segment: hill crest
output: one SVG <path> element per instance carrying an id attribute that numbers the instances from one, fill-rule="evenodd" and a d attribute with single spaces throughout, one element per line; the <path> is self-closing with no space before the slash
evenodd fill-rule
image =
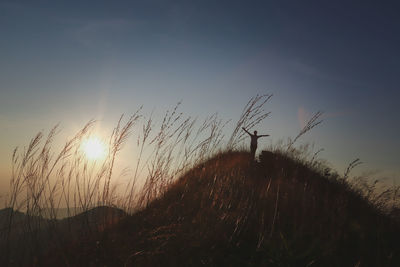
<path id="1" fill-rule="evenodd" d="M 204 265 L 219 266 L 241 266 L 245 265 L 260 266 L 362 266 L 393 266 L 400 262 L 397 243 L 400 237 L 400 233 L 398 225 L 351 188 L 347 183 L 335 175 L 323 173 L 322 169 L 312 168 L 306 164 L 281 153 L 272 152 L 256 163 L 250 161 L 248 152 L 229 152 L 220 154 L 199 164 L 184 174 L 161 195 L 142 210 L 122 220 L 117 224 L 101 233 L 95 246 L 89 246 L 90 242 L 79 243 L 73 248 L 64 252 L 73 260 L 67 264 L 82 263 L 93 264 L 95 260 L 111 266 L 131 265 L 148 266 Z M 71 256 L 85 246 L 85 255 L 80 258 Z M 46 261 L 53 263 L 58 261 L 54 259 Z"/>

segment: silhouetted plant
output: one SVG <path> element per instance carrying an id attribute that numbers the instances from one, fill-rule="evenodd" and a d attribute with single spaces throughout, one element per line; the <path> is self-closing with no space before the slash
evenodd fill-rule
<path id="1" fill-rule="evenodd" d="M 246 134 L 242 131 L 242 127 L 250 130 L 252 128 L 257 125 L 267 117 L 269 116 L 270 112 L 265 112 L 263 109 L 265 104 L 272 98 L 272 94 L 265 95 L 258 95 L 250 99 L 244 108 L 242 112 L 228 141 L 227 146 L 227 150 L 232 150 L 236 148 L 238 144 L 242 142 Z"/>
<path id="2" fill-rule="evenodd" d="M 321 123 L 322 123 L 322 119 L 321 121 L 320 118 L 323 114 L 323 112 L 319 111 L 316 113 L 315 113 L 297 135 L 293 139 L 289 139 L 289 144 L 288 142 L 287 149 L 288 151 L 292 149 L 294 144 L 300 137 L 304 135 L 312 129 Z"/>
<path id="3" fill-rule="evenodd" d="M 271 265 L 275 266 L 318 265 L 365 262 L 371 259 L 391 263 L 399 258 L 389 259 L 388 255 L 395 252 L 385 227 L 392 227 L 380 213 L 384 211 L 389 215 L 397 208 L 399 187 L 377 191 L 378 182 L 369 183 L 364 179 L 349 179 L 350 171 L 360 163 L 358 159 L 350 163 L 343 175 L 339 175 L 317 157 L 323 149 L 313 152 L 313 147 L 308 145 L 294 146 L 299 138 L 322 122 L 322 112 L 317 112 L 295 138 L 287 144 L 279 143 L 270 146 L 270 159 L 249 165 L 248 152 L 240 150 L 245 135 L 240 127 L 253 128 L 270 114 L 262 109 L 273 95 L 263 95 L 252 98 L 246 105 L 229 138 L 225 140 L 225 128 L 228 122 L 214 114 L 199 122 L 198 118 L 186 117 L 179 111 L 180 101 L 171 111 L 167 110 L 158 126 L 155 121 L 153 112 L 147 119 L 141 114 L 141 108 L 124 122 L 122 115 L 109 138 L 109 150 L 104 160 L 91 162 L 82 155 L 81 142 L 92 134 L 94 121 L 90 121 L 55 154 L 54 140 L 59 128 L 54 126 L 45 139 L 42 131 L 36 135 L 24 151 L 14 150 L 8 207 L 25 212 L 28 216 L 19 233 L 24 237 L 17 244 L 13 243 L 17 229 L 13 221 L 14 212 L 10 212 L 4 233 L 7 258 L 11 251 L 22 251 L 32 258 L 44 251 L 58 252 L 62 256 L 54 260 L 59 263 L 62 258 L 66 265 L 82 264 L 95 265 L 104 260 L 104 265 L 121 265 L 126 264 L 147 265 L 195 265 L 199 263 L 211 265 Z M 114 167 L 119 153 L 130 136 L 135 134 L 138 155 L 132 172 L 122 172 L 129 180 L 122 191 L 117 189 Z M 104 205 L 122 208 L 132 214 L 114 228 L 110 228 L 117 221 L 96 220 L 92 222 L 89 215 L 91 208 Z M 79 225 L 82 237 L 76 238 L 76 226 L 69 220 L 57 220 L 57 209 L 66 205 L 68 217 L 85 212 Z M 351 245 L 372 253 L 350 252 L 344 244 L 363 239 L 363 242 Z M 378 227 L 381 235 L 374 235 L 373 227 Z M 357 211 L 366 221 L 352 215 Z M 379 249 L 381 254 L 373 254 L 371 249 Z M 172 260 L 168 258 L 176 254 L 183 255 Z M 83 246 L 85 253 L 75 253 Z M 52 251 L 45 243 L 55 245 Z M 52 262 L 44 256 L 44 263 Z"/>

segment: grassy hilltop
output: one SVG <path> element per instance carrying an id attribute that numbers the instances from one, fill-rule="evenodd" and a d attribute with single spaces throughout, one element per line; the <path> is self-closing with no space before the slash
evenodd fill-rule
<path id="1" fill-rule="evenodd" d="M 44 253 L 38 262 L 39 265 L 128 266 L 346 266 L 400 266 L 400 248 L 398 244 L 400 237 L 399 225 L 363 197 L 338 175 L 329 173 L 314 165 L 277 152 L 265 152 L 259 163 L 250 162 L 248 152 L 227 152 L 218 155 L 196 166 L 171 185 L 165 193 L 142 210 L 87 238 L 80 238 L 70 242 L 62 251 L 52 251 Z"/>
<path id="2" fill-rule="evenodd" d="M 259 161 L 250 160 L 250 153 L 239 149 L 247 136 L 242 127 L 252 129 L 270 114 L 262 109 L 273 95 L 262 95 L 250 99 L 233 129 L 232 135 L 226 140 L 224 133 L 225 122 L 215 114 L 198 123 L 196 118 L 184 116 L 178 109 L 180 103 L 166 113 L 158 125 L 151 117 L 144 118 L 139 109 L 124 123 L 121 117 L 109 138 L 108 152 L 103 160 L 91 161 L 80 150 L 86 138 L 91 136 L 94 122 L 90 121 L 56 152 L 53 141 L 58 131 L 57 125 L 46 136 L 40 131 L 23 150 L 15 149 L 12 158 L 12 172 L 7 209 L 0 210 L 0 266 L 400 266 L 400 233 L 398 201 L 400 186 L 379 192 L 376 185 L 349 178 L 350 170 L 359 164 L 358 160 L 351 162 L 344 175 L 338 175 L 316 157 L 320 150 L 311 157 L 307 146 L 295 148 L 295 142 L 321 122 L 321 112 L 317 112 L 294 138 L 289 138 L 288 143 L 262 152 Z M 127 183 L 117 192 L 115 163 L 119 153 L 132 132 L 136 138 L 135 150 L 137 154 Z M 139 179 L 144 185 L 137 185 Z"/>

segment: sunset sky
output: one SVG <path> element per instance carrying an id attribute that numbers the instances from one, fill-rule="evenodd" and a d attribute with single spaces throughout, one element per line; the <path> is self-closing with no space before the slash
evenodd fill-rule
<path id="1" fill-rule="evenodd" d="M 0 1 L 0 195 L 4 194 L 9 177 L 11 153 L 14 147 L 27 145 L 30 139 L 40 130 L 48 130 L 59 121 L 64 132 L 72 133 L 90 119 L 100 119 L 102 128 L 111 128 L 122 113 L 130 115 L 142 104 L 145 112 L 163 112 L 182 100 L 182 111 L 189 115 L 204 116 L 217 112 L 225 119 L 237 119 L 246 103 L 253 95 L 273 93 L 273 98 L 265 108 L 272 113 L 256 130 L 272 136 L 261 141 L 260 147 L 296 135 L 306 120 L 317 111 L 324 111 L 324 122 L 299 142 L 314 142 L 316 149 L 325 148 L 319 156 L 328 160 L 339 173 L 343 173 L 348 163 L 359 157 L 364 164 L 358 168 L 363 171 L 378 170 L 400 183 L 400 124 L 399 113 L 400 89 L 400 5 L 395 1 L 169 1 L 156 0 L 134 1 Z"/>

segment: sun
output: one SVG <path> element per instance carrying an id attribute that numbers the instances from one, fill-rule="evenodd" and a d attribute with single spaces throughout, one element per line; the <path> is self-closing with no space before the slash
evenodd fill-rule
<path id="1" fill-rule="evenodd" d="M 105 143 L 101 141 L 98 137 L 92 136 L 82 142 L 82 145 L 83 151 L 86 157 L 91 160 L 95 160 L 104 158 L 106 154 L 106 147 Z"/>

